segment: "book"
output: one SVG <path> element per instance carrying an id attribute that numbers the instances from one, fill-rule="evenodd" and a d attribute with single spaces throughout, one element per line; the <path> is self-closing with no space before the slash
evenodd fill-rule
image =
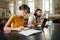
<path id="1" fill-rule="evenodd" d="M 25 30 L 24 32 L 24 30 L 18 33 L 26 36 L 33 35 L 31 34 L 42 32 L 42 30 L 41 30 L 29 29 L 30 30 Z"/>

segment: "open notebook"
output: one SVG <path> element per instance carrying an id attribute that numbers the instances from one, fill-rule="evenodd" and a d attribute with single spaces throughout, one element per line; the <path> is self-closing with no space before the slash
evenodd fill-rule
<path id="1" fill-rule="evenodd" d="M 27 36 L 37 33 L 42 32 L 42 30 L 38 30 L 30 29 L 29 30 L 25 30 L 24 32 L 24 30 L 18 33 L 26 36 Z"/>

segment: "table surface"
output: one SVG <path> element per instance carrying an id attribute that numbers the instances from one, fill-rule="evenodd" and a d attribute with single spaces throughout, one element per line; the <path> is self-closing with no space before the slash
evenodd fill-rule
<path id="1" fill-rule="evenodd" d="M 60 24 L 56 23 L 54 23 L 54 30 L 49 30 L 49 28 L 45 28 L 43 29 L 45 30 L 40 33 L 35 34 L 28 36 L 24 36 L 20 34 L 17 32 L 6 33 L 0 32 L 0 40 L 60 40 Z"/>

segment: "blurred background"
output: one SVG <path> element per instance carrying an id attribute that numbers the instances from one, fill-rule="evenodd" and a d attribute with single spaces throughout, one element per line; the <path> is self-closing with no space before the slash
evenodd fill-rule
<path id="1" fill-rule="evenodd" d="M 49 19 L 55 19 L 54 22 L 57 18 L 58 21 L 60 18 L 60 0 L 0 0 L 0 24 L 2 24 L 3 23 L 4 25 L 12 14 L 17 13 L 19 12 L 19 8 L 18 10 L 19 6 L 21 6 L 23 4 L 27 4 L 30 8 L 30 13 L 33 14 L 37 8 L 38 8 L 42 9 L 43 13 L 44 16 Z M 24 17 L 27 18 L 27 16 Z"/>

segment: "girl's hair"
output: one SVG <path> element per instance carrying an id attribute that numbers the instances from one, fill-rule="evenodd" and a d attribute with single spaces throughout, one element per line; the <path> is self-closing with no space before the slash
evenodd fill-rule
<path id="1" fill-rule="evenodd" d="M 28 13 L 30 13 L 30 8 L 28 6 Z"/>
<path id="2" fill-rule="evenodd" d="M 34 14 L 35 15 L 36 19 L 37 20 L 37 18 L 39 18 L 40 16 L 37 16 L 37 13 L 36 12 L 41 11 L 42 12 L 42 10 L 41 9 L 37 9 Z M 37 22 L 37 21 L 36 22 Z"/>
<path id="3" fill-rule="evenodd" d="M 40 9 L 36 9 L 36 10 L 34 14 L 36 17 L 37 15 L 36 11 L 37 13 L 37 11 L 41 11 L 42 13 L 42 10 Z"/>
<path id="4" fill-rule="evenodd" d="M 25 4 L 21 4 L 23 5 L 19 6 L 19 10 L 28 10 L 26 11 L 30 12 L 30 8 Z"/>

